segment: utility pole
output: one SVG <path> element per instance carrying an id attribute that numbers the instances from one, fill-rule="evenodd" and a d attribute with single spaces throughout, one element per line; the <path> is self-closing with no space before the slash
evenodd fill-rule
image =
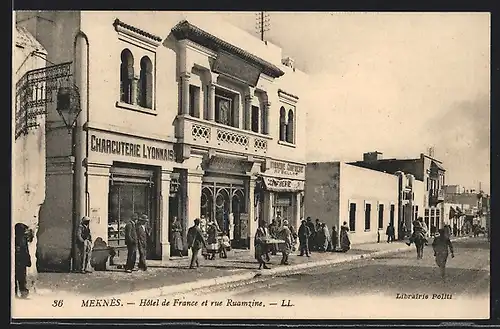
<path id="1" fill-rule="evenodd" d="M 261 36 L 260 37 L 261 41 L 265 41 L 264 38 L 265 32 L 269 31 L 270 29 L 270 18 L 269 14 L 263 11 L 257 13 L 256 26 L 257 33 Z"/>

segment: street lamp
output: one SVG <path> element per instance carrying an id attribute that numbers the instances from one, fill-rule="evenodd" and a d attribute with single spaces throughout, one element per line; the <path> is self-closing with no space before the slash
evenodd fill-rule
<path id="1" fill-rule="evenodd" d="M 63 120 L 65 125 L 68 129 L 68 133 L 72 133 L 78 117 L 81 111 L 79 99 L 79 92 L 77 86 L 73 85 L 74 86 L 62 86 L 58 89 L 57 98 L 57 105 L 56 110 Z"/>

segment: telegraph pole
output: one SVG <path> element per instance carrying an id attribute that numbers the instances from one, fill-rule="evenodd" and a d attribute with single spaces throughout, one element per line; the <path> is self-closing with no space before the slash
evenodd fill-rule
<path id="1" fill-rule="evenodd" d="M 261 41 L 265 41 L 264 38 L 265 32 L 269 31 L 270 29 L 270 18 L 269 14 L 263 11 L 257 13 L 256 26 L 257 33 L 261 36 L 260 37 Z"/>

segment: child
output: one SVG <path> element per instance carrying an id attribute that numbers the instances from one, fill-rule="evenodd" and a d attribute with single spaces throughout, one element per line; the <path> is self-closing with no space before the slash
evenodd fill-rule
<path id="1" fill-rule="evenodd" d="M 444 281 L 445 277 L 445 268 L 448 257 L 448 248 L 451 253 L 451 257 L 454 258 L 454 251 L 453 246 L 449 238 L 445 233 L 445 229 L 439 229 L 439 236 L 435 238 L 432 244 L 433 249 L 436 263 L 440 269 L 441 273 L 441 276 Z"/>
<path id="2" fill-rule="evenodd" d="M 230 250 L 230 241 L 228 235 L 224 232 L 222 236 L 222 242 L 220 248 L 220 258 L 227 258 L 227 250 Z"/>

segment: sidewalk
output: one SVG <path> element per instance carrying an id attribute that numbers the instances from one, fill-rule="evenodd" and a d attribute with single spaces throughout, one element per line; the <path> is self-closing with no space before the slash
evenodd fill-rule
<path id="1" fill-rule="evenodd" d="M 64 273 L 40 273 L 37 290 L 40 295 L 74 295 L 94 297 L 131 297 L 136 294 L 142 298 L 180 293 L 225 283 L 248 280 L 260 275 L 276 275 L 282 273 L 299 271 L 307 268 L 351 261 L 363 258 L 375 257 L 385 254 L 410 250 L 414 250 L 414 246 L 409 247 L 403 242 L 390 243 L 383 242 L 357 245 L 347 253 L 328 252 L 324 253 L 314 252 L 310 258 L 297 256 L 296 252 L 290 255 L 291 266 L 280 266 L 281 255 L 272 256 L 269 270 L 258 270 L 258 265 L 253 256 L 250 252 L 229 253 L 227 259 L 204 260 L 200 258 L 200 269 L 189 270 L 189 258 L 185 257 L 165 262 L 157 261 L 148 261 L 148 272 L 139 271 L 131 273 L 126 273 L 121 269 L 115 269 L 108 271 L 96 271 L 90 274 Z"/>

